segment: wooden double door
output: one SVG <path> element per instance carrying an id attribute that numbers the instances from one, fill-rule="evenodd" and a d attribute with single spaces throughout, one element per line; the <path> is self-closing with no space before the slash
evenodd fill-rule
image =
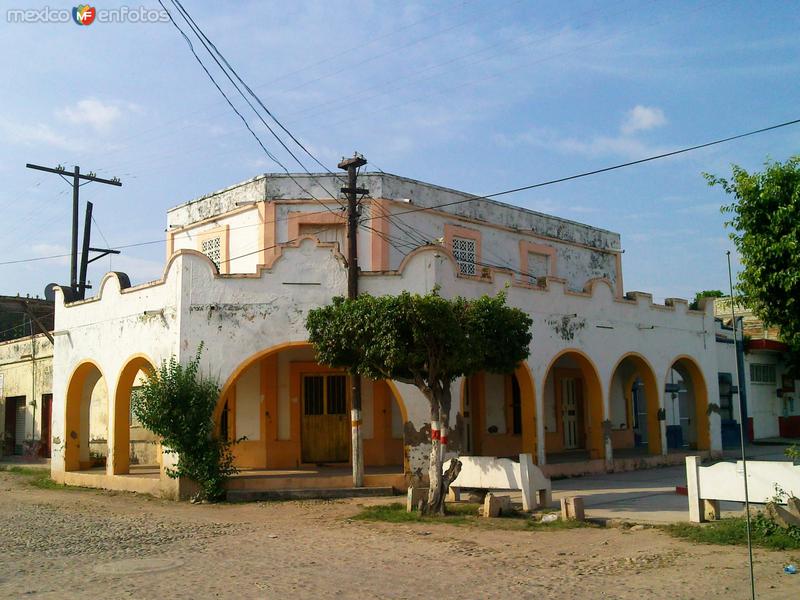
<path id="1" fill-rule="evenodd" d="M 350 450 L 349 387 L 349 377 L 343 373 L 315 373 L 302 375 L 301 442 L 302 462 L 320 464 L 325 463 L 348 462 L 350 455 Z"/>

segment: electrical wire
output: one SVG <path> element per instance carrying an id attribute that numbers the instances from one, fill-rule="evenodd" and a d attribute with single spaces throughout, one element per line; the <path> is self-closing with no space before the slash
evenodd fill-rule
<path id="1" fill-rule="evenodd" d="M 335 101 L 330 101 L 303 109 L 290 114 L 292 117 L 311 112 L 310 114 L 316 116 L 331 111 L 327 110 L 314 110 L 334 102 L 338 102 L 343 98 L 337 97 Z M 397 80 L 390 81 L 391 85 L 390 90 L 371 95 L 372 96 L 363 96 L 364 89 L 351 96 L 358 96 L 359 100 L 363 103 L 364 100 L 390 93 L 395 93 L 397 89 L 395 84 Z M 414 75 L 405 77 L 402 79 L 415 78 L 420 73 L 439 66 L 444 66 L 460 58 L 456 56 L 456 58 L 424 68 L 420 71 L 415 71 Z M 520 47 L 530 45 L 534 43 L 543 41 L 560 34 L 560 29 L 559 32 L 546 37 L 526 41 L 521 44 L 518 44 Z M 559 57 L 574 51 L 574 49 L 546 57 L 532 64 L 534 64 L 548 60 L 551 58 Z M 408 100 L 388 107 L 381 108 L 368 112 L 380 112 L 388 109 L 388 108 L 401 106 L 415 100 Z M 461 58 L 466 58 L 476 53 L 482 53 L 498 45 L 497 43 L 495 45 L 476 51 L 471 52 Z M 155 161 L 159 162 L 163 162 L 164 156 L 154 158 L 150 156 L 145 164 L 150 164 Z M 440 92 L 428 93 L 423 96 L 415 95 L 415 99 L 426 96 L 430 96 L 447 90 L 441 90 Z M 484 78 L 473 81 L 460 84 L 455 87 L 461 87 L 461 86 L 479 82 Z M 352 118 L 347 118 L 334 124 L 343 123 L 352 120 Z M 600 42 L 592 42 L 592 43 L 579 47 L 584 48 Z M 591 14 L 599 11 L 595 10 L 593 11 L 588 11 L 583 14 Z M 381 86 L 372 86 L 365 89 L 376 89 Z M 297 88 L 291 88 L 282 91 L 285 92 L 291 91 Z M 585 24 L 578 27 L 582 27 L 589 24 L 592 21 L 589 21 Z M 360 115 L 365 114 L 364 110 L 359 112 Z M 490 77 L 493 77 L 503 73 L 504 71 Z M 609 16 L 612 16 L 618 13 L 610 13 Z M 569 20 L 562 21 L 566 24 Z M 653 25 L 657 24 L 661 21 L 651 24 Z M 170 153 L 166 156 L 170 156 L 174 153 Z M 338 110 L 337 107 L 331 110 Z M 194 151 L 200 151 L 199 148 Z M 329 74 L 324 77 L 331 76 Z M 159 138 L 163 136 L 155 136 Z M 175 0 L 170 0 L 174 3 Z M 614 36 L 609 36 L 609 39 Z M 424 79 L 431 79 L 430 78 L 422 78 Z M 435 78 L 436 76 L 431 77 Z"/>
<path id="2" fill-rule="evenodd" d="M 688 147 L 606 167 L 583 172 L 576 174 L 553 179 L 481 196 L 471 196 L 460 200 L 442 203 L 427 207 L 419 207 L 398 212 L 392 215 L 396 216 L 463 204 L 469 202 L 481 200 L 487 200 L 498 197 L 587 177 L 678 155 L 770 131 L 800 123 L 800 119 L 794 119 L 789 121 L 716 140 Z M 370 217 L 364 220 L 370 220 L 383 217 Z"/>
<path id="3" fill-rule="evenodd" d="M 185 19 L 199 36 L 208 43 L 216 54 L 224 63 L 228 69 L 258 104 L 281 129 L 285 133 L 289 136 L 291 140 L 317 164 L 330 174 L 338 177 L 300 142 L 277 118 L 265 105 L 260 98 L 247 84 L 210 39 L 206 35 L 183 6 L 179 0 L 171 0 L 173 4 L 179 9 Z M 286 146 L 278 136 L 275 136 L 283 146 L 302 167 L 302 163 L 296 157 Z"/>
<path id="4" fill-rule="evenodd" d="M 71 252 L 40 257 L 35 257 L 24 259 L 18 259 L 0 262 L 0 266 L 5 265 L 63 258 L 71 256 Z M 268 224 L 283 222 L 298 218 L 296 215 L 286 217 L 263 221 L 255 223 L 233 226 L 229 228 L 230 231 L 254 227 L 262 227 Z M 166 243 L 166 239 L 152 240 L 110 247 L 109 249 L 118 250 L 161 243 Z M 310 216 L 326 214 L 329 211 L 311 211 L 307 212 L 303 212 L 301 216 Z M 175 234 L 180 235 L 185 230 L 177 230 Z M 191 227 L 198 226 L 195 222 Z M 81 255 L 82 251 L 77 254 Z"/>
<path id="5" fill-rule="evenodd" d="M 263 142 L 250 125 L 247 120 L 236 107 L 225 92 L 220 86 L 216 80 L 197 53 L 190 39 L 174 19 L 172 15 L 162 0 L 158 0 L 173 25 L 183 37 L 196 60 L 218 91 L 225 99 L 228 104 L 236 114 L 267 156 L 280 167 L 301 190 L 316 200 L 323 206 L 332 213 L 337 214 L 333 210 L 328 207 L 302 186 L 291 174 L 279 159 L 267 149 Z M 243 95 L 240 89 L 234 83 L 234 87 Z M 223 70 L 230 81 L 231 77 Z"/>
<path id="6" fill-rule="evenodd" d="M 364 48 L 378 41 L 397 35 L 406 30 L 428 22 L 435 17 L 447 12 L 449 7 L 428 15 L 407 25 L 394 29 L 388 33 L 364 40 L 356 45 L 294 70 L 287 72 L 272 79 L 254 86 L 256 90 L 265 88 L 298 73 L 332 61 L 343 56 L 350 55 L 355 51 L 363 52 Z M 161 126 L 141 131 L 120 141 L 124 143 L 155 132 L 165 132 L 165 125 L 180 123 L 185 120 L 186 112 L 181 117 L 170 121 Z M 209 115 L 208 120 L 224 114 L 225 110 L 213 112 Z M 463 0 L 454 4 L 466 5 L 471 0 Z M 188 114 L 202 115 L 207 109 Z M 190 126 L 186 125 L 169 133 L 180 131 Z M 110 153 L 121 152 L 124 148 L 110 151 Z M 417 41 L 423 41 L 433 36 L 422 38 Z M 281 94 L 292 90 L 282 89 Z M 477 18 L 481 19 L 485 16 L 481 13 Z M 207 108 L 214 108 L 217 102 Z M 439 34 L 448 31 L 442 29 Z M 159 135 L 154 137 L 163 137 Z"/>

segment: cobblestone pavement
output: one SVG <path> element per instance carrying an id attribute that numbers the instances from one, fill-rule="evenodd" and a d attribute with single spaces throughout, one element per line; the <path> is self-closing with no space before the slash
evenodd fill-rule
<path id="1" fill-rule="evenodd" d="M 694 546 L 671 538 L 655 529 L 632 530 L 593 528 L 553 531 L 510 531 L 450 525 L 367 523 L 347 519 L 358 511 L 357 501 L 268 503 L 244 505 L 189 505 L 133 495 L 94 491 L 48 490 L 31 487 L 25 478 L 0 471 L 0 598 L 329 598 L 416 598 L 425 597 L 490 598 L 664 598 L 731 599 L 748 597 L 746 552 L 742 547 Z M 792 552 L 755 551 L 759 598 L 800 598 L 800 577 L 782 574 L 784 562 L 799 559 Z"/>

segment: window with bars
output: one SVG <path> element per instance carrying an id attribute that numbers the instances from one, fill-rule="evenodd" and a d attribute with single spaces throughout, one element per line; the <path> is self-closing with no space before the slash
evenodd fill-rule
<path id="1" fill-rule="evenodd" d="M 762 384 L 776 384 L 776 372 L 775 365 L 754 363 L 750 365 L 750 373 L 751 383 Z"/>
<path id="2" fill-rule="evenodd" d="M 347 375 L 306 375 L 303 379 L 304 415 L 343 415 L 347 413 Z"/>
<path id="3" fill-rule="evenodd" d="M 210 238 L 201 242 L 201 250 L 216 266 L 219 271 L 221 264 L 221 237 Z"/>
<path id="4" fill-rule="evenodd" d="M 304 379 L 304 413 L 307 415 L 320 415 L 324 414 L 324 394 L 323 390 L 324 376 L 306 376 Z"/>
<path id="5" fill-rule="evenodd" d="M 452 240 L 452 250 L 461 274 L 476 276 L 476 240 L 467 238 L 454 237 Z"/>
<path id="6" fill-rule="evenodd" d="M 346 414 L 347 406 L 347 379 L 345 375 L 331 375 L 327 377 L 327 414 Z"/>

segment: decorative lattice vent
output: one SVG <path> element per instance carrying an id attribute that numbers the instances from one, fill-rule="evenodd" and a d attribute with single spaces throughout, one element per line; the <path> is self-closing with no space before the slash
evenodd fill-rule
<path id="1" fill-rule="evenodd" d="M 472 239 L 454 237 L 452 240 L 452 251 L 460 270 L 461 274 L 474 276 L 476 273 L 476 241 Z"/>
<path id="2" fill-rule="evenodd" d="M 201 250 L 216 266 L 219 271 L 221 264 L 221 237 L 215 237 L 203 241 L 201 245 Z"/>

